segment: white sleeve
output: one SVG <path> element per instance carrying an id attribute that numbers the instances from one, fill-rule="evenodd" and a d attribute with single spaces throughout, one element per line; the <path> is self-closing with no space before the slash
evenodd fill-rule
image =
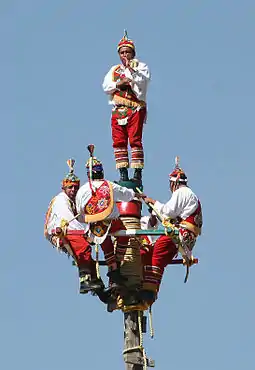
<path id="1" fill-rule="evenodd" d="M 175 218 L 180 215 L 180 210 L 178 205 L 179 201 L 178 197 L 179 193 L 175 192 L 174 192 L 171 198 L 167 203 L 163 204 L 157 201 L 155 202 L 154 206 L 155 208 L 164 219 L 164 217 Z"/>
<path id="2" fill-rule="evenodd" d="M 89 184 L 88 182 L 81 186 L 76 195 L 76 206 L 77 212 L 81 214 L 82 216 L 85 214 L 84 210 L 92 195 L 92 192 Z"/>
<path id="3" fill-rule="evenodd" d="M 70 221 L 74 216 L 72 209 L 68 201 L 65 197 L 57 197 L 54 203 L 54 208 L 61 217 L 62 218 L 68 221 Z"/>
<path id="4" fill-rule="evenodd" d="M 84 196 L 83 185 L 78 191 L 76 195 L 75 204 L 76 202 L 76 209 L 78 213 L 83 214 L 84 214 L 84 208 L 86 204 L 83 203 L 85 203 L 84 200 Z"/>
<path id="5" fill-rule="evenodd" d="M 137 85 L 137 86 L 140 91 L 145 91 L 150 80 L 151 76 L 148 66 L 145 63 L 139 62 L 138 67 L 134 69 L 134 72 L 131 72 L 127 67 L 125 70 L 125 75 L 132 80 L 131 85 L 133 84 Z"/>
<path id="6" fill-rule="evenodd" d="M 82 212 L 81 201 L 81 188 L 80 188 L 77 193 L 76 196 L 76 209 L 79 214 L 83 213 Z"/>
<path id="7" fill-rule="evenodd" d="M 155 225 L 153 227 L 150 222 L 151 216 L 142 216 L 141 219 L 141 229 L 144 230 L 156 230 L 158 227 L 158 219 Z"/>
<path id="8" fill-rule="evenodd" d="M 54 205 L 55 209 L 57 209 L 59 216 L 60 214 L 61 219 L 67 220 L 71 224 L 68 226 L 73 226 L 71 227 L 79 229 L 82 227 L 81 226 L 80 222 L 75 219 L 76 220 L 71 220 L 74 218 L 74 214 L 72 209 L 70 203 L 67 198 L 62 197 L 60 198 L 61 197 L 57 198 L 55 203 Z M 61 224 L 57 225 L 60 226 L 60 225 Z"/>
<path id="9" fill-rule="evenodd" d="M 118 202 L 119 201 L 128 202 L 134 199 L 135 195 L 135 192 L 131 189 L 129 189 L 125 187 L 123 187 L 115 183 L 110 183 L 112 184 L 114 201 Z"/>
<path id="10" fill-rule="evenodd" d="M 148 66 L 145 63 L 139 62 L 138 66 L 133 73 L 131 73 L 132 78 L 135 83 L 139 85 L 140 84 L 143 82 L 149 82 L 151 77 L 150 71 Z"/>
<path id="11" fill-rule="evenodd" d="M 113 94 L 117 89 L 116 86 L 117 82 L 114 82 L 113 79 L 113 69 L 116 67 L 112 67 L 109 71 L 104 78 L 104 80 L 102 86 L 105 93 L 111 95 L 109 94 Z"/>

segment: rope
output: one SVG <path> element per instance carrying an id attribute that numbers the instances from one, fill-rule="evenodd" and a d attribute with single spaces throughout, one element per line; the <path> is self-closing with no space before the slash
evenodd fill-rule
<path id="1" fill-rule="evenodd" d="M 142 351 L 144 363 L 143 369 L 146 370 L 147 368 L 147 359 L 145 349 L 143 346 L 143 340 L 142 323 L 143 311 L 138 311 L 138 325 L 139 331 L 140 343 L 140 347 Z"/>
<path id="2" fill-rule="evenodd" d="M 128 237 L 127 241 L 122 247 L 126 246 L 125 252 L 122 257 L 121 266 L 121 273 L 128 278 L 128 287 L 140 285 L 142 280 L 142 270 L 141 263 L 140 248 L 141 244 L 140 240 L 136 237 Z M 135 217 L 126 217 L 122 216 L 120 218 L 124 225 L 126 229 L 140 229 L 140 219 Z"/>
<path id="3" fill-rule="evenodd" d="M 97 278 L 100 279 L 100 274 L 99 259 L 99 248 L 98 244 L 95 245 L 96 259 L 96 270 Z"/>
<path id="4" fill-rule="evenodd" d="M 60 238 L 57 238 L 56 244 L 56 248 L 59 253 L 60 250 Z"/>
<path id="5" fill-rule="evenodd" d="M 142 349 L 140 345 L 138 346 L 133 347 L 126 349 L 124 349 L 122 353 L 123 355 L 130 352 L 137 350 L 137 349 L 142 351 L 143 349 L 143 347 Z"/>
<path id="6" fill-rule="evenodd" d="M 153 338 L 154 336 L 154 331 L 152 317 L 152 306 L 150 306 L 149 309 L 149 323 L 150 333 L 150 337 Z"/>

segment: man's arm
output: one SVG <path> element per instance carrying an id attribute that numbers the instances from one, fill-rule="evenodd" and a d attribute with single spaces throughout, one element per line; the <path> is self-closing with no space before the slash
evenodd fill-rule
<path id="1" fill-rule="evenodd" d="M 142 216 L 141 221 L 141 228 L 145 230 L 153 230 L 158 228 L 158 220 L 156 216 L 151 214 L 150 216 Z"/>
<path id="2" fill-rule="evenodd" d="M 83 215 L 84 213 L 84 209 L 92 195 L 91 190 L 88 184 L 85 184 L 79 189 L 76 195 L 76 206 L 77 212 Z"/>
<path id="3" fill-rule="evenodd" d="M 109 71 L 104 78 L 104 80 L 102 86 L 105 93 L 110 95 L 114 93 L 117 89 L 117 82 L 113 81 L 113 71 L 115 67 L 112 67 Z"/>
<path id="4" fill-rule="evenodd" d="M 139 62 L 138 66 L 135 68 L 127 67 L 125 71 L 125 75 L 133 81 L 131 82 L 135 84 L 140 88 L 138 89 L 143 89 L 149 83 L 151 76 L 149 68 L 145 63 Z"/>
<path id="5" fill-rule="evenodd" d="M 61 198 L 63 199 L 59 199 L 58 208 L 59 206 L 59 213 L 61 217 L 61 219 L 68 221 L 69 225 L 70 226 L 75 229 L 82 229 L 83 227 L 80 222 L 76 219 L 74 219 L 75 216 L 72 209 L 70 202 L 67 198 Z"/>
<path id="6" fill-rule="evenodd" d="M 103 89 L 105 93 L 111 95 L 117 90 L 125 90 L 129 86 L 133 79 L 125 77 L 120 79 L 119 81 L 113 81 L 113 72 L 116 67 L 112 67 L 105 77 L 103 83 Z"/>
<path id="7" fill-rule="evenodd" d="M 151 198 L 145 198 L 145 202 L 153 204 L 155 211 L 160 214 L 162 218 L 175 218 L 180 215 L 180 210 L 178 206 L 178 194 L 175 192 L 174 192 L 171 198 L 167 203 L 163 204 L 158 201 L 154 200 Z"/>
<path id="8" fill-rule="evenodd" d="M 133 200 L 136 195 L 136 194 L 134 191 L 134 190 L 123 187 L 115 183 L 111 183 L 112 185 L 114 196 L 114 201 L 117 201 L 128 202 L 132 200 Z"/>

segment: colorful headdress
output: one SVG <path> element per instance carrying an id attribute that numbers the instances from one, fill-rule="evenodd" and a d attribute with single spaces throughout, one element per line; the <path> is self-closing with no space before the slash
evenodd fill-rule
<path id="1" fill-rule="evenodd" d="M 92 160 L 92 172 L 102 172 L 103 170 L 103 166 L 101 161 L 95 157 L 92 158 L 94 159 L 89 158 L 86 164 L 87 171 L 91 170 L 90 169 L 90 164 Z"/>
<path id="2" fill-rule="evenodd" d="M 66 161 L 69 168 L 69 172 L 63 180 L 62 183 L 62 187 L 65 187 L 75 185 L 80 185 L 80 180 L 74 173 L 74 167 L 75 161 L 74 159 L 70 159 Z"/>
<path id="3" fill-rule="evenodd" d="M 169 178 L 171 182 L 172 181 L 177 183 L 179 183 L 177 182 L 186 184 L 188 180 L 187 181 L 187 177 L 184 171 L 180 168 L 179 163 L 179 159 L 178 155 L 175 159 L 175 168 L 171 174 L 169 174 Z"/>
<path id="4" fill-rule="evenodd" d="M 125 29 L 124 31 L 124 35 L 123 37 L 118 44 L 117 50 L 119 53 L 120 48 L 124 46 L 132 48 L 135 53 L 135 47 L 134 42 L 130 39 L 128 39 L 127 31 Z"/>
<path id="5" fill-rule="evenodd" d="M 92 144 L 87 147 L 87 150 L 88 148 L 90 154 L 90 158 L 88 160 L 86 164 L 87 171 L 90 178 L 94 177 L 93 176 L 93 173 L 102 172 L 103 170 L 103 166 L 101 161 L 95 157 L 93 156 L 94 150 L 94 145 Z"/>

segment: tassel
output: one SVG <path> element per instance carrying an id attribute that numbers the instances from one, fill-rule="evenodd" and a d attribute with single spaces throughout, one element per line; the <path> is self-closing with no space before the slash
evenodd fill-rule
<path id="1" fill-rule="evenodd" d="M 91 157 L 93 157 L 93 155 L 95 147 L 93 144 L 91 144 L 87 146 L 87 148 L 89 152 Z"/>
<path id="2" fill-rule="evenodd" d="M 175 166 L 176 168 L 180 168 L 179 163 L 180 160 L 179 156 L 176 156 L 175 159 Z"/>
<path id="3" fill-rule="evenodd" d="M 72 173 L 74 172 L 74 168 L 75 160 L 73 159 L 68 159 L 67 162 L 67 164 L 69 168 L 69 172 Z"/>
<path id="4" fill-rule="evenodd" d="M 93 171 L 92 173 L 93 161 L 93 155 L 95 147 L 94 144 L 91 144 L 87 146 L 87 148 L 90 154 L 89 171 L 89 182 L 92 193 L 94 193 L 92 182 L 93 178 L 92 177 Z"/>

